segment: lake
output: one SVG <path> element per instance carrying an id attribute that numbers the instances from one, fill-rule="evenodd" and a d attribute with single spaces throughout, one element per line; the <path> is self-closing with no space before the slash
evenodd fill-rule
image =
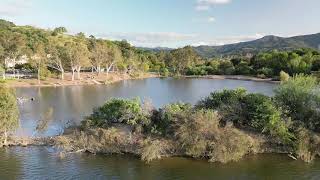
<path id="1" fill-rule="evenodd" d="M 172 102 L 184 102 L 194 104 L 203 97 L 208 96 L 211 92 L 226 89 L 233 89 L 241 87 L 247 89 L 249 92 L 260 93 L 271 96 L 276 85 L 275 83 L 249 81 L 229 80 L 198 79 L 192 78 L 180 79 L 172 78 L 149 78 L 151 79 L 133 80 L 127 80 L 108 85 L 90 86 L 77 86 L 55 87 L 37 87 L 17 88 L 17 96 L 30 99 L 34 97 L 35 101 L 30 101 L 20 104 L 21 128 L 17 133 L 25 136 L 40 135 L 51 136 L 62 132 L 65 124 L 78 124 L 83 118 L 91 113 L 93 108 L 100 106 L 110 98 L 131 98 L 140 97 L 141 100 L 147 99 L 151 100 L 155 107 L 160 107 Z M 51 119 L 48 129 L 41 134 L 33 134 L 38 120 L 45 117 L 50 108 L 53 110 Z"/>
<path id="2" fill-rule="evenodd" d="M 60 157 L 57 150 L 49 147 L 18 147 L 0 150 L 0 179 L 126 179 L 136 179 L 140 180 L 157 179 L 161 180 L 182 179 L 320 179 L 320 161 L 309 164 L 299 161 L 295 161 L 284 155 L 260 155 L 247 157 L 238 162 L 229 164 L 209 163 L 203 160 L 196 160 L 184 158 L 167 158 L 147 164 L 140 161 L 138 157 L 123 155 L 110 155 L 70 154 L 63 158 Z M 240 87 L 246 88 L 250 92 L 260 93 L 271 96 L 277 84 L 263 82 L 228 80 L 198 79 L 153 78 L 140 80 L 128 80 L 104 86 L 86 86 L 17 88 L 17 97 L 33 98 L 36 100 L 26 102 L 19 105 L 21 117 L 21 127 L 17 135 L 40 136 L 56 135 L 63 132 L 64 124 L 76 124 L 92 112 L 92 108 L 100 106 L 109 99 L 114 97 L 127 98 L 139 97 L 151 99 L 155 107 L 160 107 L 168 103 L 180 101 L 194 104 L 203 97 L 207 96 L 210 92 L 225 89 L 234 89 Z M 45 116 L 50 108 L 53 108 L 52 115 L 47 131 L 40 133 L 35 133 L 37 121 Z"/>

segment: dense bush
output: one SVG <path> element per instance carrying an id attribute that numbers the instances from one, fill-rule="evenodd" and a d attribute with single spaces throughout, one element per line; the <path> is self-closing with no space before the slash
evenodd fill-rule
<path id="1" fill-rule="evenodd" d="M 0 146 L 3 144 L 3 145 L 7 145 L 7 137 L 9 132 L 16 129 L 18 127 L 19 119 L 18 120 L 19 114 L 16 97 L 14 90 L 13 90 L 9 88 L 4 85 L 0 85 Z M 3 143 L 2 141 L 2 136 L 3 138 Z"/>
<path id="2" fill-rule="evenodd" d="M 83 125 L 88 126 L 97 126 L 99 127 L 107 125 L 111 123 L 121 123 L 131 125 L 135 125 L 140 124 L 144 125 L 148 124 L 149 119 L 145 113 L 143 112 L 139 99 L 126 100 L 122 99 L 112 99 L 107 102 L 101 107 L 94 109 L 93 113 L 88 117 L 87 116 L 87 121 L 83 121 Z"/>
<path id="3" fill-rule="evenodd" d="M 246 95 L 246 91 L 247 90 L 239 88 L 241 89 L 231 90 L 226 90 L 226 89 L 220 92 L 213 92 L 207 97 L 199 101 L 196 106 L 197 108 L 214 109 L 221 107 L 223 105 L 230 105 L 238 102 Z"/>
<path id="4" fill-rule="evenodd" d="M 290 78 L 287 82 L 283 82 L 275 91 L 275 101 L 277 102 L 278 106 L 282 108 L 287 115 L 292 118 L 292 120 L 301 122 L 308 128 L 312 130 L 320 131 L 320 86 L 315 77 L 308 76 L 302 75 L 297 75 L 292 78 Z"/>
<path id="5" fill-rule="evenodd" d="M 274 74 L 272 69 L 268 68 L 264 68 L 266 67 L 259 69 L 257 71 L 257 75 L 265 75 L 265 76 L 270 78 L 270 77 L 274 76 L 272 75 Z"/>
<path id="6" fill-rule="evenodd" d="M 211 110 L 198 110 L 192 111 L 185 112 L 181 114 L 175 118 L 175 137 L 177 141 L 181 144 L 182 151 L 184 151 L 186 155 L 197 158 L 209 158 L 210 161 L 214 162 L 216 161 L 225 163 L 238 160 L 250 152 L 253 146 L 253 142 L 251 138 L 238 130 L 232 127 L 220 127 L 220 117 L 218 113 Z"/>
<path id="7" fill-rule="evenodd" d="M 281 71 L 280 74 L 280 81 L 285 82 L 289 80 L 290 76 L 290 75 L 283 71 Z"/>
<path id="8" fill-rule="evenodd" d="M 164 106 L 166 107 L 161 108 L 157 111 L 153 112 L 152 120 L 149 131 L 155 134 L 166 136 L 172 136 L 174 132 L 173 125 L 175 116 L 177 116 L 181 113 L 189 111 L 193 108 L 190 104 L 180 103 L 173 103 L 175 104 L 171 104 Z"/>
<path id="9" fill-rule="evenodd" d="M 238 89 L 234 90 L 224 90 L 221 92 L 215 92 L 211 93 L 208 97 L 202 100 L 197 104 L 197 108 L 211 109 L 218 110 L 222 116 L 221 125 L 225 125 L 230 121 L 238 127 L 244 128 L 249 128 L 253 130 L 266 133 L 278 138 L 284 141 L 289 141 L 292 136 L 289 132 L 285 121 L 283 120 L 281 111 L 277 109 L 271 98 L 260 94 L 247 94 L 244 89 Z"/>

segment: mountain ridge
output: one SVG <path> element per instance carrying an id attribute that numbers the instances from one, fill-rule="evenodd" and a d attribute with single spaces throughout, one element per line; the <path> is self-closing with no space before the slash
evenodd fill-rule
<path id="1" fill-rule="evenodd" d="M 255 54 L 260 52 L 264 52 L 274 50 L 291 50 L 301 48 L 305 48 L 319 50 L 320 48 L 320 33 L 314 33 L 316 34 L 301 35 L 289 37 L 283 37 L 272 35 L 268 35 L 256 40 L 242 42 L 231 44 L 229 44 L 218 46 L 203 45 L 199 46 L 192 46 L 195 51 L 201 56 L 205 58 L 219 57 L 222 56 L 237 55 L 241 54 L 242 55 Z M 145 50 L 150 50 L 156 52 L 163 51 L 167 51 L 174 50 L 171 48 L 160 47 L 156 48 L 141 48 Z"/>
<path id="2" fill-rule="evenodd" d="M 314 33 L 316 34 L 302 35 L 290 37 L 282 37 L 271 35 L 265 36 L 259 39 L 254 40 L 250 41 L 224 45 L 220 46 L 201 46 L 193 47 L 197 52 L 201 56 L 210 58 L 211 57 L 219 56 L 224 55 L 245 54 L 252 53 L 257 53 L 263 51 L 268 51 L 276 49 L 279 50 L 290 50 L 300 48 L 320 49 L 320 33 Z"/>

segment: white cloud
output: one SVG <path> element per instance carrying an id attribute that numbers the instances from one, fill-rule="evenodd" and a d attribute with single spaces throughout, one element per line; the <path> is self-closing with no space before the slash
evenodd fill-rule
<path id="1" fill-rule="evenodd" d="M 188 45 L 198 46 L 203 45 L 209 45 L 213 46 L 218 45 L 222 45 L 235 43 L 254 40 L 261 38 L 265 35 L 259 33 L 251 35 L 228 36 L 222 37 L 217 37 L 208 35 L 194 34 L 187 34 L 171 32 L 148 32 L 146 33 L 113 33 L 99 34 L 95 34 L 96 37 L 109 39 L 114 40 L 121 40 L 125 39 L 130 43 L 135 46 L 142 47 L 168 47 L 172 48 L 181 47 Z"/>
<path id="2" fill-rule="evenodd" d="M 105 38 L 115 40 L 121 40 L 125 39 L 126 40 L 130 43 L 136 46 L 147 47 L 165 47 L 170 46 L 171 48 L 173 43 L 174 44 L 178 43 L 182 44 L 186 42 L 190 41 L 194 39 L 199 35 L 193 34 L 186 34 L 171 32 L 149 32 L 147 33 L 117 33 L 97 34 L 96 36 L 101 38 Z"/>
<path id="3" fill-rule="evenodd" d="M 204 36 L 200 38 L 200 41 L 198 41 L 192 44 L 193 45 L 207 45 L 216 46 L 230 44 L 249 41 L 255 40 L 261 38 L 265 36 L 264 34 L 256 33 L 258 34 L 250 35 L 243 35 L 235 36 L 217 37 L 212 37 Z"/>
<path id="4" fill-rule="evenodd" d="M 226 4 L 231 2 L 231 0 L 198 0 L 198 3 L 203 4 Z"/>
<path id="5" fill-rule="evenodd" d="M 211 16 L 207 17 L 202 17 L 196 18 L 192 18 L 192 22 L 197 23 L 214 23 L 216 21 L 215 17 Z"/>
<path id="6" fill-rule="evenodd" d="M 10 17 L 23 14 L 25 11 L 26 10 L 31 6 L 31 2 L 30 1 L 22 0 L 1 0 L 0 5 L 0 16 Z"/>
<path id="7" fill-rule="evenodd" d="M 210 17 L 206 20 L 210 23 L 217 21 L 216 20 L 214 17 Z"/>
<path id="8" fill-rule="evenodd" d="M 231 0 L 197 0 L 196 7 L 194 8 L 198 11 L 205 11 L 209 10 L 212 6 L 216 5 L 227 4 L 231 2 Z"/>

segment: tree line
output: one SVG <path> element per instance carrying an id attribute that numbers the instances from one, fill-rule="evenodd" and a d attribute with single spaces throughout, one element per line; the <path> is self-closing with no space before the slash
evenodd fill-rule
<path id="1" fill-rule="evenodd" d="M 279 51 L 275 50 L 268 52 L 263 52 L 250 56 L 237 55 L 210 59 L 199 56 L 193 47 L 189 46 L 168 51 L 153 52 L 133 47 L 126 41 L 112 41 L 99 38 L 92 36 L 86 37 L 84 33 L 79 33 L 75 35 L 69 35 L 66 28 L 62 27 L 58 27 L 52 30 L 46 30 L 28 26 L 17 26 L 10 22 L 4 20 L 0 20 L 0 72 L 5 79 L 5 71 L 8 71 L 5 66 L 6 62 L 12 61 L 14 65 L 16 61 L 23 56 L 27 56 L 28 64 L 22 66 L 17 64 L 13 70 L 24 68 L 36 73 L 39 80 L 51 73 L 59 74 L 62 80 L 66 71 L 72 73 L 72 80 L 76 79 L 80 79 L 81 71 L 93 71 L 99 74 L 103 71 L 108 73 L 112 70 L 125 73 L 132 74 L 139 72 L 155 72 L 162 76 L 191 75 L 245 75 L 256 76 L 262 78 L 278 77 L 280 72 L 283 71 L 291 75 L 302 73 L 309 74 L 314 71 L 320 71 L 320 55 L 319 51 L 308 49 L 299 49 L 291 51 Z"/>
<path id="2" fill-rule="evenodd" d="M 99 74 L 103 71 L 108 72 L 113 69 L 121 72 L 132 73 L 142 71 L 149 71 L 150 68 L 160 69 L 159 64 L 153 65 L 156 60 L 155 54 L 137 49 L 124 40 L 122 41 L 111 41 L 98 38 L 92 36 L 86 37 L 84 33 L 79 33 L 75 35 L 71 35 L 67 34 L 67 29 L 63 27 L 59 27 L 52 30 L 46 30 L 28 26 L 17 26 L 10 22 L 4 20 L 0 20 L 0 71 L 5 79 L 5 72 L 9 70 L 5 65 L 10 61 L 15 66 L 12 70 L 14 71 L 18 68 L 28 69 L 37 74 L 38 81 L 48 73 L 55 73 L 60 74 L 60 78 L 64 79 L 65 72 L 72 72 L 72 80 L 81 78 L 80 73 L 84 70 L 91 70 Z M 27 56 L 28 62 L 24 65 L 19 65 L 15 63 L 23 56 Z"/>

